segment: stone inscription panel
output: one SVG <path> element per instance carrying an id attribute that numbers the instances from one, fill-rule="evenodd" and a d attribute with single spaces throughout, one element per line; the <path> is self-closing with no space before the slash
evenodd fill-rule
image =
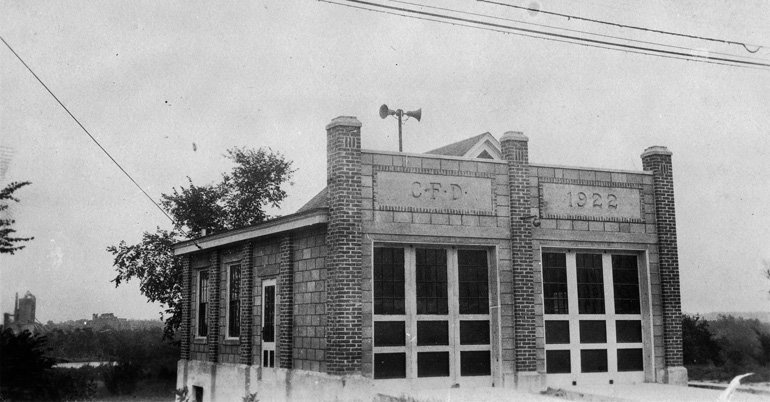
<path id="1" fill-rule="evenodd" d="M 557 183 L 542 183 L 541 205 L 543 217 L 560 218 L 566 219 L 584 217 L 594 220 L 629 221 L 638 221 L 642 219 L 641 195 L 639 189 Z"/>
<path id="2" fill-rule="evenodd" d="M 427 211 L 473 211 L 493 214 L 494 210 L 492 179 L 483 177 L 447 176 L 402 172 L 380 171 L 377 175 L 377 203 L 381 209 Z"/>

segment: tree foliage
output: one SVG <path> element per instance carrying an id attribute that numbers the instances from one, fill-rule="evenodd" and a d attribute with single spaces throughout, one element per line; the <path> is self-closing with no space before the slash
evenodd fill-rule
<path id="1" fill-rule="evenodd" d="M 112 280 L 117 286 L 132 279 L 140 280 L 140 291 L 152 302 L 160 302 L 164 309 L 165 330 L 163 335 L 170 340 L 181 323 L 182 268 L 180 261 L 173 256 L 173 244 L 183 239 L 183 235 L 188 238 L 198 238 L 205 230 L 210 233 L 243 227 L 260 223 L 268 218 L 266 207 L 278 207 L 287 195 L 282 186 L 290 181 L 294 172 L 291 161 L 287 161 L 282 154 L 266 149 L 253 150 L 235 147 L 227 151 L 226 157 L 235 163 L 231 173 L 224 173 L 220 183 L 197 186 L 188 176 L 188 187 L 172 188 L 172 193 L 161 195 L 161 205 L 174 219 L 174 229 L 167 231 L 157 227 L 155 233 L 144 232 L 142 239 L 138 244 L 129 244 L 123 241 L 106 249 L 114 256 L 114 266 L 118 275 Z"/>
<path id="2" fill-rule="evenodd" d="M 24 237 L 13 237 L 16 230 L 11 227 L 16 221 L 9 218 L 0 218 L 0 253 L 7 253 L 12 255 L 17 251 L 24 249 L 26 246 L 18 244 L 34 239 L 34 237 L 22 238 Z M 15 191 L 27 185 L 32 184 L 29 182 L 12 182 L 0 191 L 0 212 L 8 210 L 10 201 L 18 202 L 21 201 L 13 196 Z"/>
<path id="3" fill-rule="evenodd" d="M 682 327 L 683 337 L 683 354 L 684 364 L 688 365 L 721 364 L 720 349 L 709 330 L 709 322 L 697 315 L 693 316 L 685 314 L 683 317 Z"/>

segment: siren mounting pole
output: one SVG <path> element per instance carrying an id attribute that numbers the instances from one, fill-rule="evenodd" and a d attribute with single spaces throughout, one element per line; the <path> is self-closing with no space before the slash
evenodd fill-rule
<path id="1" fill-rule="evenodd" d="M 403 113 L 402 109 L 398 109 L 397 112 L 398 117 L 399 137 L 399 152 L 402 152 L 402 117 Z"/>

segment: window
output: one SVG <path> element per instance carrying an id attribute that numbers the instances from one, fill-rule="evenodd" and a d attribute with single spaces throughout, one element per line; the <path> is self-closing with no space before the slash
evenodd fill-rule
<path id="1" fill-rule="evenodd" d="M 428 378 L 443 379 L 454 384 L 461 378 L 474 378 L 482 382 L 491 375 L 491 350 L 489 276 L 488 250 L 479 249 L 462 249 L 434 247 L 375 247 L 373 254 L 373 374 L 375 379 L 406 378 Z"/>
<path id="2" fill-rule="evenodd" d="M 544 302 L 544 309 L 546 314 L 568 314 L 568 309 L 566 259 L 566 255 L 562 253 L 543 253 L 542 260 L 543 272 Z"/>
<path id="3" fill-rule="evenodd" d="M 229 274 L 228 309 L 228 337 L 240 337 L 240 306 L 241 284 L 241 269 L 240 265 L 230 265 Z"/>
<path id="4" fill-rule="evenodd" d="M 209 286 L 208 271 L 203 270 L 198 272 L 198 303 L 197 316 L 198 314 L 197 336 L 202 337 L 206 337 L 208 333 L 208 310 Z"/>

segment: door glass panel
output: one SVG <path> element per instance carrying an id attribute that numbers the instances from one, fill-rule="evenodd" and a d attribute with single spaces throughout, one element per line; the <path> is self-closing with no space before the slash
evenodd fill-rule
<path id="1" fill-rule="evenodd" d="M 642 336 L 641 321 L 637 320 L 620 320 L 616 322 L 616 340 L 620 343 L 642 343 Z"/>
<path id="2" fill-rule="evenodd" d="M 490 351 L 461 351 L 461 357 L 460 370 L 462 376 L 478 376 L 491 375 Z"/>
<path id="3" fill-rule="evenodd" d="M 636 349 L 620 349 L 617 351 L 618 371 L 622 372 L 635 371 L 643 371 L 643 350 L 640 348 Z"/>
<path id="4" fill-rule="evenodd" d="M 580 334 L 580 343 L 607 343 L 606 326 L 606 321 L 602 320 L 582 320 L 579 322 Z"/>
<path id="5" fill-rule="evenodd" d="M 612 255 L 612 262 L 613 282 L 615 310 L 616 314 L 640 314 L 640 304 L 639 285 L 637 257 L 634 255 Z"/>
<path id="6" fill-rule="evenodd" d="M 543 253 L 542 258 L 543 275 L 544 307 L 545 314 L 568 314 L 568 298 L 567 294 L 568 290 L 567 283 L 566 258 L 566 254 L 562 253 Z"/>
<path id="7" fill-rule="evenodd" d="M 460 314 L 488 314 L 489 307 L 488 273 L 487 254 L 487 250 L 458 250 L 459 301 L 459 308 Z"/>
<path id="8" fill-rule="evenodd" d="M 578 289 L 578 305 L 580 314 L 605 314 L 605 308 L 602 259 L 602 254 L 576 254 L 576 269 Z"/>
<path id="9" fill-rule="evenodd" d="M 448 321 L 417 321 L 417 346 L 440 345 L 449 345 L 449 336 Z"/>
<path id="10" fill-rule="evenodd" d="M 377 379 L 400 378 L 406 378 L 406 353 L 374 353 L 374 378 Z"/>
<path id="11" fill-rule="evenodd" d="M 597 350 L 580 350 L 581 358 L 581 373 L 589 373 L 608 372 L 607 349 L 599 349 Z"/>
<path id="12" fill-rule="evenodd" d="M 374 346 L 405 346 L 405 322 L 387 322 L 374 322 Z"/>
<path id="13" fill-rule="evenodd" d="M 440 249 L 416 249 L 416 256 L 417 313 L 418 314 L 444 315 L 448 314 L 447 277 L 447 261 L 446 250 Z"/>
<path id="14" fill-rule="evenodd" d="M 275 328 L 275 286 L 265 286 L 264 289 L 265 294 L 263 315 L 264 319 L 263 334 L 262 338 L 264 342 L 274 342 Z"/>
<path id="15" fill-rule="evenodd" d="M 449 365 L 449 352 L 418 352 L 417 355 L 418 377 L 442 377 L 449 376 L 450 372 Z"/>
<path id="16" fill-rule="evenodd" d="M 546 353 L 546 369 L 547 373 L 557 374 L 558 373 L 570 373 L 571 369 L 571 365 L 570 350 L 547 350 Z"/>
<path id="17" fill-rule="evenodd" d="M 490 335 L 489 320 L 480 320 L 476 321 L 460 321 L 460 345 L 486 345 L 490 344 Z"/>
<path id="18" fill-rule="evenodd" d="M 570 344 L 569 321 L 565 320 L 561 321 L 552 321 L 548 320 L 550 321 L 545 321 L 545 338 L 547 344 Z"/>
<path id="19" fill-rule="evenodd" d="M 208 272 L 204 270 L 199 272 L 199 281 L 198 298 L 199 302 L 198 311 L 198 330 L 197 335 L 202 337 L 207 336 L 208 330 L 208 302 L 209 294 L 208 290 L 209 286 Z"/>
<path id="20" fill-rule="evenodd" d="M 405 314 L 405 294 L 404 287 L 405 283 L 404 268 L 404 249 L 400 248 L 374 248 L 374 284 L 374 313 L 386 315 L 401 315 Z"/>

